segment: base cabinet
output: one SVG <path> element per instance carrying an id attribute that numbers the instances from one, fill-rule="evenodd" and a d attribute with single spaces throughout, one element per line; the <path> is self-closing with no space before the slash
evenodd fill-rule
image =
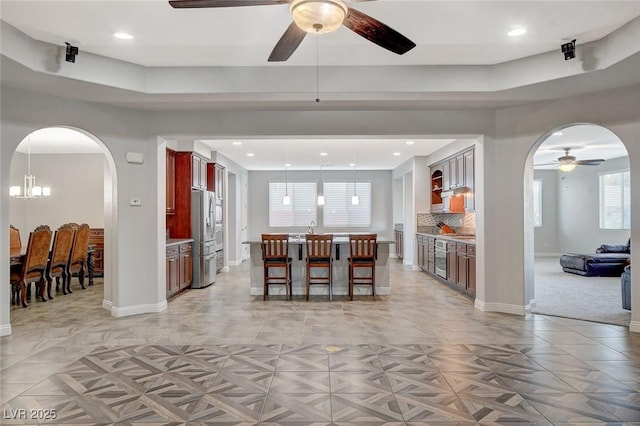
<path id="1" fill-rule="evenodd" d="M 476 288 L 476 248 L 475 244 L 464 243 L 447 240 L 447 278 L 446 280 L 436 275 L 435 270 L 435 242 L 437 237 L 420 234 L 416 234 L 417 248 L 417 265 L 421 271 L 427 273 L 442 282 L 470 296 L 475 298 Z"/>
<path id="2" fill-rule="evenodd" d="M 174 296 L 179 292 L 191 286 L 193 279 L 193 266 L 192 243 L 190 242 L 170 246 L 166 248 L 166 290 L 167 298 Z"/>
<path id="3" fill-rule="evenodd" d="M 395 230 L 394 233 L 395 239 L 394 237 L 395 243 L 395 253 L 397 258 L 402 260 L 403 258 L 403 231 L 397 230 Z"/>

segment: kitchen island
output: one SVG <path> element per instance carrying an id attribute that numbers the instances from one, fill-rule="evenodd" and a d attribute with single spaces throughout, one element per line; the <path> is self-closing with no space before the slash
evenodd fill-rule
<path id="1" fill-rule="evenodd" d="M 334 234 L 333 247 L 333 295 L 348 295 L 349 251 L 349 239 L 347 234 Z M 292 234 L 289 240 L 289 255 L 292 259 L 292 275 L 293 295 L 306 295 L 306 252 L 304 235 Z M 377 240 L 378 244 L 376 266 L 376 295 L 390 295 L 389 260 L 389 245 L 395 242 L 391 239 L 379 236 Z M 243 242 L 250 245 L 250 294 L 254 296 L 263 296 L 263 265 L 260 237 Z M 311 286 L 310 295 L 328 295 L 328 286 Z M 356 285 L 354 289 L 354 295 L 370 295 L 371 291 L 369 287 Z M 285 295 L 285 285 L 280 286 L 274 285 L 269 290 L 269 295 Z"/>

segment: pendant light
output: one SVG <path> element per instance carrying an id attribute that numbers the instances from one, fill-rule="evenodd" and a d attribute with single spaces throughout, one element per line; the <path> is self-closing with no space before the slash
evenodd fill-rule
<path id="1" fill-rule="evenodd" d="M 353 195 L 351 199 L 351 204 L 354 205 L 359 205 L 359 198 L 356 191 L 357 182 L 356 175 L 356 149 L 355 140 L 354 143 L 353 150 L 354 154 L 353 157 L 354 177 L 354 191 Z"/>
<path id="2" fill-rule="evenodd" d="M 285 142 L 285 162 L 286 160 L 285 167 L 285 194 L 283 198 L 283 205 L 287 206 L 291 204 L 291 199 L 289 195 L 288 194 L 288 169 L 289 165 L 288 160 L 288 145 L 286 139 Z"/>
<path id="3" fill-rule="evenodd" d="M 36 186 L 35 176 L 31 174 L 31 163 L 30 159 L 31 135 L 29 135 L 27 141 L 27 174 L 24 175 L 23 189 L 21 190 L 20 186 L 10 186 L 10 196 L 14 198 L 26 199 L 30 199 L 48 197 L 51 195 L 51 188 L 47 186 Z"/>

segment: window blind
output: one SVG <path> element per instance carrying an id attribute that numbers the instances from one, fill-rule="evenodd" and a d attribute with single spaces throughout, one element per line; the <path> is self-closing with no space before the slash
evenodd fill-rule
<path id="1" fill-rule="evenodd" d="M 533 201 L 534 215 L 533 219 L 534 221 L 534 227 L 542 227 L 542 180 L 533 180 Z"/>
<path id="2" fill-rule="evenodd" d="M 354 182 L 323 182 L 323 192 L 325 199 L 325 205 L 323 211 L 323 225 L 326 227 L 367 227 L 371 226 L 371 182 L 364 181 L 356 183 L 356 193 L 359 198 L 359 205 L 354 205 L 350 202 L 354 193 Z"/>
<path id="3" fill-rule="evenodd" d="M 288 190 L 285 187 L 285 182 L 269 182 L 269 227 L 308 227 L 312 221 L 317 222 L 317 189 L 316 182 L 293 182 L 289 181 L 287 186 Z M 283 199 L 286 190 L 291 199 L 291 205 L 283 205 Z"/>
<path id="4" fill-rule="evenodd" d="M 599 175 L 599 220 L 600 228 L 605 229 L 630 229 L 630 174 L 628 170 L 623 172 L 607 173 Z"/>

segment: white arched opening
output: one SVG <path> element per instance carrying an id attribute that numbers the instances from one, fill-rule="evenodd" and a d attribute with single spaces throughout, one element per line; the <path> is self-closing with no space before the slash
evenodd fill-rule
<path id="1" fill-rule="evenodd" d="M 34 130 L 26 135 L 14 151 L 11 161 L 10 181 L 12 186 L 22 186 L 23 182 L 22 176 L 27 173 L 29 162 L 32 174 L 36 176 L 38 185 L 47 185 L 51 187 L 51 196 L 36 200 L 10 199 L 9 208 L 9 221 L 20 229 L 23 246 L 27 244 L 30 231 L 40 224 L 49 225 L 53 231 L 61 225 L 68 222 L 87 223 L 93 228 L 104 228 L 104 266 L 103 307 L 110 309 L 114 295 L 117 291 L 115 282 L 117 263 L 112 261 L 116 258 L 114 237 L 117 223 L 116 193 L 117 181 L 115 162 L 107 146 L 97 137 L 82 129 L 69 126 L 53 126 Z"/>
<path id="2" fill-rule="evenodd" d="M 622 174 L 629 171 L 629 157 L 623 141 L 610 130 L 602 126 L 586 123 L 574 123 L 551 130 L 537 140 L 528 154 L 524 177 L 524 206 L 525 304 L 530 305 L 531 312 L 628 326 L 631 312 L 622 308 L 620 278 L 619 274 L 613 277 L 583 276 L 577 271 L 565 272 L 560 264 L 560 256 L 567 253 L 593 254 L 601 244 L 625 244 L 630 236 L 630 200 L 627 200 L 629 214 L 626 220 L 620 217 L 620 223 L 614 226 L 603 222 L 600 206 L 600 181 L 603 176 Z M 562 159 L 567 156 L 566 148 L 578 164 L 566 171 L 558 169 L 561 162 L 573 163 L 570 158 Z M 580 287 L 580 292 L 575 291 L 576 286 Z M 605 161 L 586 161 L 599 159 Z"/>

